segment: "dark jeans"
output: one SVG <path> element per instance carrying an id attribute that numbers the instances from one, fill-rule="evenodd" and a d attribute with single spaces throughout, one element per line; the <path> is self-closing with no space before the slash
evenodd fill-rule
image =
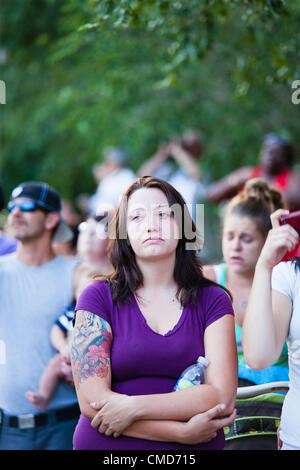
<path id="1" fill-rule="evenodd" d="M 23 430 L 15 428 L 8 427 L 4 425 L 0 425 L 0 450 L 73 450 L 73 434 L 78 421 L 78 418 L 54 424 L 50 424 L 32 429 Z"/>

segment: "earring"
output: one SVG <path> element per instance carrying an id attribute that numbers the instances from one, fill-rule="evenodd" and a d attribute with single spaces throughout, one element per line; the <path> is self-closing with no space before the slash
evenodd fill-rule
<path id="1" fill-rule="evenodd" d="M 131 245 L 130 244 L 129 240 L 127 238 L 126 241 L 127 246 Z"/>

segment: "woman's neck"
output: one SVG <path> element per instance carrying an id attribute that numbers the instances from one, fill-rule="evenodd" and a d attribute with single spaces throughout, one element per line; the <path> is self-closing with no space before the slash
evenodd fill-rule
<path id="1" fill-rule="evenodd" d="M 240 287 L 251 287 L 252 285 L 254 275 L 254 271 L 238 272 L 234 270 L 227 266 L 226 273 L 226 279 L 227 283 Z"/>
<path id="2" fill-rule="evenodd" d="M 155 260 L 151 261 L 147 260 L 137 260 L 137 263 L 142 273 L 143 277 L 143 287 L 138 290 L 143 291 L 154 292 L 176 288 L 176 284 L 174 279 L 175 255 L 172 260 L 168 259 Z"/>

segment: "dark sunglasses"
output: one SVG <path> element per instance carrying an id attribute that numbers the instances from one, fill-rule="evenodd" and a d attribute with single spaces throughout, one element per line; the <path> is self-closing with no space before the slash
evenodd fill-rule
<path id="1" fill-rule="evenodd" d="M 108 212 L 105 212 L 101 215 L 93 215 L 92 217 L 97 223 L 99 222 L 108 216 Z"/>
<path id="2" fill-rule="evenodd" d="M 23 201 L 19 202 L 11 201 L 8 203 L 8 211 L 11 212 L 17 207 L 23 212 L 32 212 L 38 210 L 43 210 L 44 212 L 44 209 L 39 206 L 36 202 L 29 200 L 27 201 Z"/>

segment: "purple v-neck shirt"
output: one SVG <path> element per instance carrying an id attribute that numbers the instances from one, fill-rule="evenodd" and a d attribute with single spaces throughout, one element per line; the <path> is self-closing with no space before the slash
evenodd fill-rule
<path id="1" fill-rule="evenodd" d="M 77 303 L 76 310 L 86 310 L 101 317 L 109 323 L 112 329 L 113 337 L 111 352 L 112 390 L 116 392 L 131 395 L 159 394 L 171 392 L 182 371 L 195 362 L 199 356 L 205 356 L 204 345 L 204 334 L 206 327 L 226 314 L 233 314 L 232 306 L 228 295 L 220 288 L 213 286 L 205 287 L 199 290 L 197 305 L 189 305 L 184 308 L 178 322 L 172 330 L 163 335 L 157 333 L 149 327 L 133 295 L 128 302 L 119 306 L 113 303 L 109 286 L 105 282 L 96 281 L 83 291 Z M 208 443 L 191 446 L 173 442 L 161 442 L 122 436 L 118 438 L 108 437 L 100 433 L 90 425 L 90 420 L 81 415 L 74 434 L 74 450 L 136 450 L 143 449 L 150 450 L 187 449 L 222 449 L 224 445 L 224 435 L 222 430 L 218 431 L 216 438 Z"/>

